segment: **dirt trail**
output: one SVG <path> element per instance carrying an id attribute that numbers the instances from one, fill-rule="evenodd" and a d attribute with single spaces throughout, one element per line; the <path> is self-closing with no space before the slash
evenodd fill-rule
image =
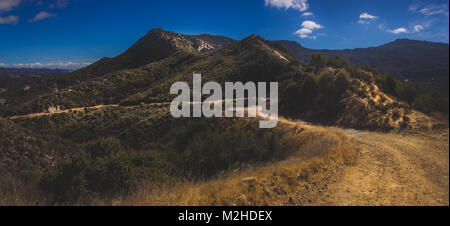
<path id="1" fill-rule="evenodd" d="M 360 159 L 357 165 L 346 169 L 340 182 L 330 185 L 322 200 L 318 205 L 355 205 L 359 206 L 372 205 L 380 206 L 385 205 L 449 205 L 449 153 L 448 130 L 440 135 L 404 134 L 365 132 L 353 130 L 342 130 L 349 136 L 353 138 L 360 150 Z"/>
<path id="2" fill-rule="evenodd" d="M 47 112 L 39 113 L 35 113 L 24 115 L 17 116 L 13 116 L 9 117 L 9 119 L 14 120 L 14 119 L 33 118 L 39 117 L 48 116 L 55 114 L 68 113 L 72 111 L 83 111 L 86 109 L 87 109 L 91 110 L 104 108 L 109 107 L 116 107 L 120 105 L 98 105 L 96 106 L 84 107 L 67 109 L 53 112 L 51 113 Z"/>
<path id="3" fill-rule="evenodd" d="M 438 133 L 411 132 L 407 133 L 384 133 L 335 128 L 353 139 L 354 143 L 360 151 L 360 157 L 357 165 L 347 168 L 339 182 L 329 185 L 327 191 L 312 205 L 353 206 L 400 206 L 421 205 L 430 206 L 449 205 L 449 130 Z M 307 129 L 311 126 L 306 123 L 280 118 L 279 122 L 299 126 Z"/>
<path id="4" fill-rule="evenodd" d="M 339 182 L 329 185 L 327 190 L 315 205 L 339 205 L 373 206 L 392 205 L 396 206 L 403 205 L 449 205 L 449 130 L 439 134 L 419 133 L 419 132 L 407 134 L 370 132 L 336 128 L 352 138 L 360 151 L 360 158 L 357 165 L 347 168 Z M 313 126 L 301 121 L 292 121 L 281 117 L 277 119 L 281 123 L 293 125 L 307 129 L 313 129 Z M 38 113 L 29 115 L 10 117 L 11 119 L 39 117 L 51 114 L 47 113 Z M 96 109 L 118 105 L 100 105 L 87 108 Z M 56 114 L 70 111 L 68 109 L 54 113 Z M 84 108 L 70 109 L 83 112 Z"/>

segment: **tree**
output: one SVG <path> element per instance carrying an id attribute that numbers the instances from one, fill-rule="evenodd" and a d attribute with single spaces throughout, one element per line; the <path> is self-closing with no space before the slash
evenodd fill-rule
<path id="1" fill-rule="evenodd" d="M 337 74 L 335 80 L 335 84 L 337 88 L 339 95 L 341 95 L 347 90 L 349 86 L 349 82 L 350 76 L 348 72 L 344 69 L 341 69 Z"/>
<path id="2" fill-rule="evenodd" d="M 316 53 L 318 54 L 312 54 L 309 65 L 313 67 L 315 67 L 314 68 L 316 72 L 322 68 L 325 67 L 327 62 L 324 56 L 320 54 Z"/>
<path id="3" fill-rule="evenodd" d="M 303 80 L 292 81 L 287 84 L 282 97 L 282 105 L 286 107 L 286 110 L 294 112 L 305 112 L 309 110 L 313 110 L 313 107 L 317 98 L 318 90 L 317 84 L 315 80 L 310 76 L 306 76 Z"/>
<path id="4" fill-rule="evenodd" d="M 343 57 L 339 56 L 331 56 L 328 60 L 327 65 L 334 68 L 346 68 L 350 66 L 351 64 L 349 60 Z"/>
<path id="5" fill-rule="evenodd" d="M 397 85 L 401 82 L 398 80 L 393 76 L 389 74 L 384 74 L 386 75 L 379 75 L 377 78 L 377 83 L 382 86 L 381 87 L 384 92 L 394 95 L 396 94 L 396 91 Z"/>
<path id="6" fill-rule="evenodd" d="M 90 154 L 93 159 L 106 157 L 116 153 L 120 152 L 124 149 L 123 148 L 120 143 L 120 141 L 113 138 L 101 138 L 99 139 L 94 141 L 87 144 L 85 148 L 88 153 Z"/>
<path id="7" fill-rule="evenodd" d="M 396 88 L 396 92 L 399 98 L 409 103 L 410 104 L 420 95 L 421 91 L 419 86 L 413 83 L 408 82 L 406 83 L 399 83 Z"/>
<path id="8" fill-rule="evenodd" d="M 449 110 L 449 103 L 448 96 L 441 92 L 433 90 L 427 93 L 419 95 L 414 101 L 413 104 L 414 107 L 422 111 L 427 112 L 439 111 L 440 112 L 448 112 Z"/>

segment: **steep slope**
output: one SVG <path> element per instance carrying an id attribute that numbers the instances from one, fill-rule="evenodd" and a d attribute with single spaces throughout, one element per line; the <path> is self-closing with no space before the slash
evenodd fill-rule
<path id="1" fill-rule="evenodd" d="M 213 35 L 207 34 L 202 34 L 200 35 L 185 35 L 185 37 L 189 38 L 194 45 L 194 48 L 198 49 L 197 50 L 197 51 L 209 53 L 221 49 L 230 44 L 236 41 L 234 40 L 224 36 Z"/>
<path id="2" fill-rule="evenodd" d="M 393 97 L 382 92 L 380 88 L 375 81 L 375 76 L 372 72 L 368 72 L 360 69 L 357 73 L 357 77 L 352 76 L 347 90 L 340 101 L 340 103 L 343 108 L 338 114 L 334 123 L 339 126 L 361 129 L 383 130 L 386 131 L 408 129 L 423 131 L 431 131 L 436 129 L 440 129 L 448 127 L 447 123 L 437 120 L 411 108 L 407 103 L 400 101 Z"/>
<path id="3" fill-rule="evenodd" d="M 73 73 L 76 76 L 80 75 L 89 76 L 97 76 L 120 70 L 137 68 L 163 59 L 172 55 L 178 51 L 201 52 L 210 52 L 224 47 L 232 42 L 234 40 L 221 36 L 204 35 L 192 36 L 184 35 L 177 33 L 166 31 L 158 28 L 152 30 L 138 41 L 126 51 L 118 56 L 113 58 L 103 58 L 97 62 L 87 67 Z"/>
<path id="4" fill-rule="evenodd" d="M 313 53 L 319 53 L 327 57 L 339 55 L 348 59 L 355 65 L 369 65 L 377 69 L 383 73 L 389 73 L 403 80 L 408 80 L 417 82 L 431 88 L 437 88 L 444 91 L 448 91 L 449 77 L 449 48 L 448 44 L 404 39 L 400 39 L 381 46 L 369 48 L 363 48 L 339 50 L 317 50 L 305 48 L 296 42 L 290 41 L 276 41 L 281 45 L 302 61 L 307 63 Z"/>

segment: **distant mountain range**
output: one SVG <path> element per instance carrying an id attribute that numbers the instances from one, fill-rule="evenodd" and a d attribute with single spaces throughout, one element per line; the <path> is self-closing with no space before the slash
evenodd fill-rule
<path id="1" fill-rule="evenodd" d="M 337 50 L 317 50 L 305 48 L 298 43 L 293 41 L 276 41 L 303 62 L 308 62 L 313 53 L 319 53 L 327 57 L 339 55 L 348 59 L 355 65 L 368 65 L 375 68 L 382 73 L 392 74 L 399 79 L 413 81 L 421 84 L 429 88 L 436 88 L 444 91 L 448 91 L 449 83 L 449 45 L 444 43 L 437 43 L 404 39 L 400 39 L 378 47 Z"/>
<path id="2" fill-rule="evenodd" d="M 3 76 L 30 76 L 35 77 L 53 75 L 60 75 L 69 73 L 72 70 L 60 69 L 44 69 L 24 68 L 4 68 L 0 67 L 0 75 Z"/>
<path id="3" fill-rule="evenodd" d="M 283 47 L 302 62 L 308 63 L 312 54 L 319 53 L 327 57 L 339 55 L 348 59 L 355 65 L 369 65 L 382 73 L 391 74 L 401 80 L 413 81 L 429 88 L 449 91 L 449 45 L 444 43 L 437 43 L 404 39 L 397 40 L 377 47 L 337 50 L 317 49 L 309 49 L 294 41 L 279 40 L 274 42 Z M 198 35 L 185 35 L 158 29 L 153 29 L 125 52 L 113 58 L 106 57 L 87 67 L 71 73 L 70 78 L 83 79 L 90 78 L 120 70 L 137 68 L 160 60 L 172 55 L 180 49 L 207 55 L 237 41 L 224 36 L 204 34 Z M 0 69 L 0 75 L 51 75 L 68 73 L 68 70 L 28 69 Z"/>
<path id="4" fill-rule="evenodd" d="M 283 47 L 301 61 L 307 63 L 313 53 L 319 53 L 327 57 L 339 55 L 348 59 L 355 65 L 368 65 L 376 69 L 382 73 L 392 74 L 399 79 L 413 81 L 432 89 L 436 88 L 443 91 L 448 91 L 449 83 L 449 45 L 444 43 L 437 43 L 404 39 L 399 39 L 395 41 L 378 47 L 337 50 L 318 50 L 306 48 L 294 41 L 274 41 Z M 209 54 L 230 44 L 237 41 L 227 37 L 206 34 L 198 35 L 185 35 L 177 33 L 165 31 L 159 28 L 152 30 L 126 51 L 117 57 L 111 58 L 104 58 L 84 69 L 80 70 L 80 74 L 85 74 L 92 75 L 103 74 L 123 69 L 130 69 L 139 67 L 165 58 L 171 55 L 181 48 L 193 52 L 199 52 L 205 54 Z"/>
<path id="5" fill-rule="evenodd" d="M 341 118 L 351 106 L 356 106 L 354 98 L 365 91 L 358 90 L 362 87 L 371 87 L 374 98 L 388 99 L 379 89 L 375 81 L 376 75 L 365 69 L 351 68 L 340 73 L 341 68 L 310 65 L 305 64 L 313 53 L 320 52 L 327 56 L 340 53 L 339 51 L 306 49 L 294 42 L 283 41 L 273 42 L 252 34 L 243 40 L 237 41 L 223 36 L 203 35 L 187 35 L 157 29 L 153 29 L 123 53 L 113 58 L 104 58 L 89 66 L 62 76 L 53 76 L 31 84 L 24 84 L 18 87 L 5 87 L 0 95 L 4 100 L 4 108 L 0 110 L 1 115 L 8 116 L 47 111 L 49 106 L 60 106 L 64 109 L 89 106 L 117 104 L 124 106 L 134 106 L 144 103 L 169 103 L 172 97 L 167 92 L 172 84 L 178 81 L 192 82 L 192 73 L 199 73 L 203 75 L 202 80 L 223 83 L 229 81 L 279 82 L 281 95 L 284 103 L 292 102 L 294 106 L 309 106 L 294 112 L 290 104 L 284 104 L 283 112 L 300 118 L 334 124 L 344 120 L 347 126 L 360 125 L 360 122 L 352 122 Z M 384 62 L 391 67 L 402 71 L 421 65 L 429 71 L 436 70 L 435 62 L 442 60 L 428 48 L 435 48 L 434 53 L 445 55 L 445 45 L 437 44 L 423 47 L 421 42 L 402 40 L 381 47 L 355 50 L 344 50 L 345 55 L 356 64 L 367 64 L 355 62 L 358 54 L 369 57 L 374 62 Z M 412 57 L 406 54 L 415 44 L 421 52 L 432 54 L 425 59 L 430 61 L 431 66 L 421 61 L 407 60 Z M 355 95 L 341 98 L 342 91 L 348 89 L 346 82 L 335 84 L 327 84 L 342 81 L 352 81 L 353 89 L 346 93 L 359 92 Z M 440 66 L 448 71 L 448 65 L 442 62 Z M 379 114 L 386 116 L 386 110 Z M 441 87 L 448 86 L 448 83 L 443 83 Z M 309 97 L 301 102 L 301 97 Z M 438 79 L 445 80 L 443 75 Z M 376 112 L 373 108 L 368 112 Z M 372 55 L 364 52 L 371 51 Z M 344 107 L 349 103 L 349 108 Z M 353 118 L 357 117 L 352 113 Z"/>
<path id="6" fill-rule="evenodd" d="M 0 93 L 8 89 L 20 89 L 27 85 L 29 86 L 41 83 L 42 81 L 50 78 L 56 76 L 63 75 L 67 74 L 71 72 L 70 70 L 58 69 L 43 69 L 21 68 L 0 68 Z"/>

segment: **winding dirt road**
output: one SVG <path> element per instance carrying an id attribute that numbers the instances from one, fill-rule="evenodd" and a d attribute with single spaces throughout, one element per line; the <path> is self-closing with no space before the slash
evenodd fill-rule
<path id="1" fill-rule="evenodd" d="M 368 206 L 377 206 L 434 205 L 449 205 L 449 142 L 448 130 L 438 135 L 418 134 L 405 134 L 366 132 L 351 130 L 342 130 L 349 136 L 353 138 L 360 150 L 360 159 L 357 165 L 346 169 L 340 182 L 330 185 L 321 205 Z"/>
<path id="2" fill-rule="evenodd" d="M 357 165 L 345 169 L 344 174 L 339 182 L 329 185 L 327 190 L 315 205 L 352 206 L 378 206 L 441 205 L 449 206 L 449 129 L 439 134 L 421 133 L 417 132 L 408 134 L 371 132 L 336 128 L 352 138 L 360 151 L 360 158 Z M 279 123 L 285 123 L 307 128 L 310 127 L 307 123 L 292 121 L 279 117 Z M 14 119 L 40 117 L 50 113 L 39 113 L 29 115 L 10 117 Z M 88 108 L 95 109 L 107 107 L 105 104 Z M 70 110 L 83 110 L 84 107 Z M 68 110 L 55 113 L 70 112 Z"/>

